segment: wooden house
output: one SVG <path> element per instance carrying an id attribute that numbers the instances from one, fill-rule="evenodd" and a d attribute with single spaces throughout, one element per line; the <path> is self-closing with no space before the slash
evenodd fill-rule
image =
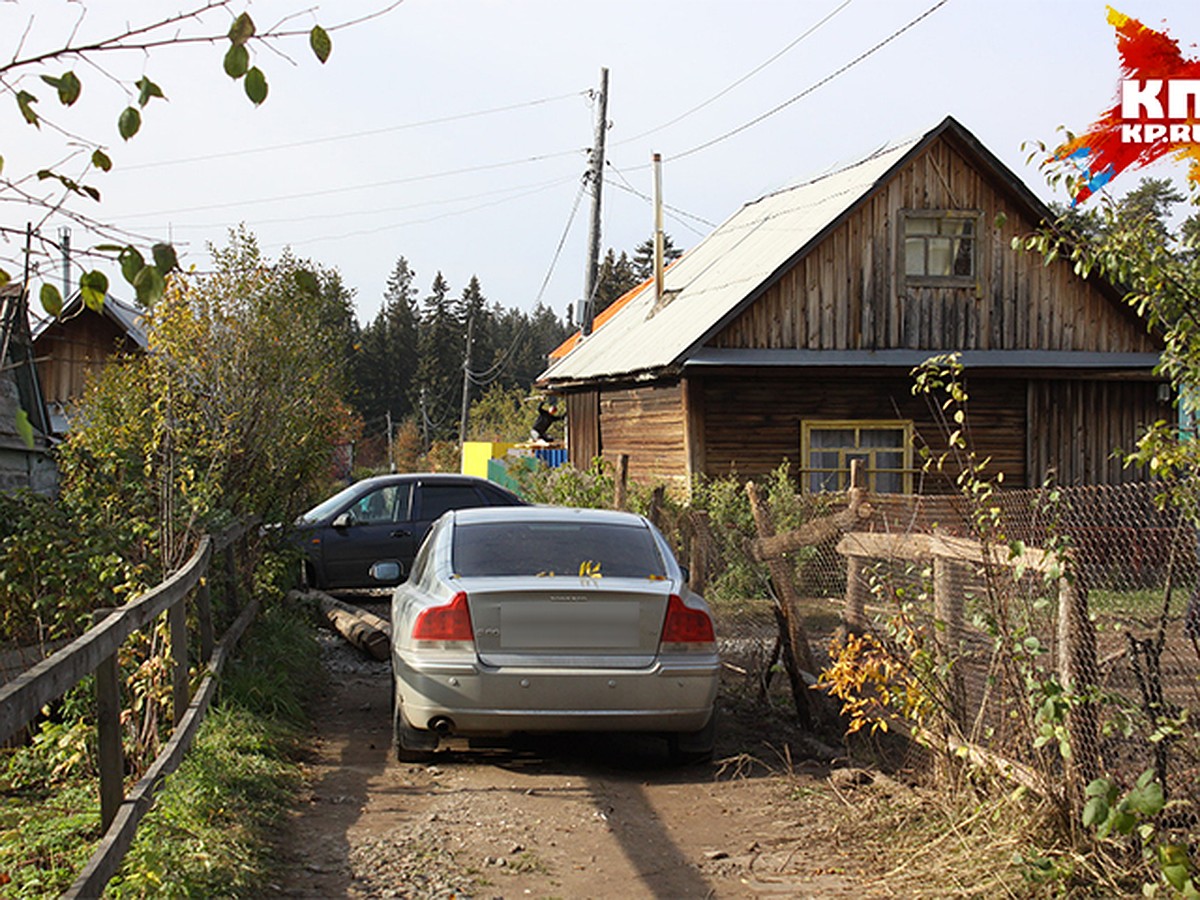
<path id="1" fill-rule="evenodd" d="M 108 294 L 99 313 L 84 305 L 81 295 L 77 292 L 68 299 L 59 317 L 39 320 L 33 328 L 33 340 L 39 375 L 50 414 L 53 432 L 60 435 L 66 432 L 68 412 L 72 403 L 81 396 L 89 374 L 100 369 L 118 354 L 144 352 L 148 346 L 141 311 Z"/>
<path id="2" fill-rule="evenodd" d="M 37 377 L 23 286 L 14 282 L 0 287 L 0 494 L 26 489 L 41 493 L 52 493 L 57 487 L 57 469 L 51 454 L 51 441 L 48 415 Z"/>
<path id="3" fill-rule="evenodd" d="M 918 445 L 944 446 L 945 435 L 925 398 L 913 396 L 912 368 L 933 356 L 957 351 L 965 367 L 970 441 L 1013 486 L 1035 486 L 1052 474 L 1060 483 L 1114 483 L 1143 477 L 1113 457 L 1114 448 L 1131 448 L 1144 425 L 1172 416 L 1170 388 L 1152 372 L 1163 346 L 1109 283 L 1077 276 L 1065 260 L 1046 266 L 1038 255 L 1012 249 L 1012 238 L 1032 232 L 1052 215 L 1021 181 L 956 120 L 949 118 L 919 138 L 886 148 L 855 164 L 747 204 L 666 270 L 660 298 L 652 285 L 636 289 L 588 338 L 573 337 L 556 352 L 538 385 L 567 399 L 569 460 L 581 468 L 598 456 L 628 455 L 631 477 L 688 484 L 694 475 L 764 475 L 787 459 L 805 491 L 844 487 L 851 459 L 864 459 L 875 491 L 937 490 L 921 480 Z"/>

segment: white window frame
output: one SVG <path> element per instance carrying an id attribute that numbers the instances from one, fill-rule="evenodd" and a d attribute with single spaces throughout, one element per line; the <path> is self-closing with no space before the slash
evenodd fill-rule
<path id="1" fill-rule="evenodd" d="M 982 210 L 932 209 L 901 209 L 898 242 L 898 271 L 903 284 L 918 286 L 968 287 L 977 285 L 980 269 L 980 226 L 982 218 Z M 951 258 L 958 254 L 957 246 L 964 241 L 969 241 L 970 274 L 929 274 L 930 246 L 933 240 L 951 240 L 952 247 Z M 908 244 L 910 240 L 920 242 L 924 248 L 923 257 L 923 271 L 918 273 L 908 273 Z M 938 232 L 934 234 L 918 233 L 909 235 L 908 226 L 910 221 L 919 219 L 933 219 L 939 223 Z M 972 222 L 971 234 L 967 237 L 957 233 L 956 227 L 949 227 L 942 233 L 943 223 L 960 223 L 965 220 Z"/>

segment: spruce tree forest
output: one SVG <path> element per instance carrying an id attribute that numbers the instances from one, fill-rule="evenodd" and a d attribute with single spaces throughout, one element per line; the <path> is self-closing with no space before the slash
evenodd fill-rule
<path id="1" fill-rule="evenodd" d="M 353 465 L 355 469 L 450 465 L 435 454 L 441 444 L 447 457 L 460 438 L 464 384 L 470 395 L 466 440 L 525 440 L 540 398 L 532 386 L 535 379 L 547 367 L 547 355 L 577 328 L 569 309 L 564 319 L 540 302 L 529 312 L 489 301 L 480 280 L 473 275 L 465 286 L 450 285 L 441 272 L 423 278 L 402 255 L 395 263 L 388 278 L 381 308 L 372 320 L 360 325 L 354 317 L 352 293 L 336 277 L 324 279 L 325 291 L 342 321 L 336 330 L 343 334 L 346 396 L 358 418 L 349 431 L 354 446 Z M 598 313 L 653 274 L 653 244 L 648 238 L 631 253 L 608 248 L 598 269 L 594 312 Z M 669 262 L 682 255 L 667 236 L 664 241 L 664 258 Z"/>

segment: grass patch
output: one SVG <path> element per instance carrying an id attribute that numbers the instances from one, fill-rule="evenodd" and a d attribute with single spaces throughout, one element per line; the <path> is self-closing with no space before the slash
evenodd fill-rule
<path id="1" fill-rule="evenodd" d="M 219 702 L 203 723 L 196 743 L 177 772 L 168 778 L 153 809 L 144 819 L 118 876 L 109 884 L 108 897 L 249 897 L 263 894 L 272 867 L 272 831 L 285 816 L 301 778 L 297 755 L 304 737 L 304 703 L 317 686 L 321 666 L 312 630 L 296 609 L 277 603 L 269 605 L 240 644 L 241 653 L 226 673 Z"/>

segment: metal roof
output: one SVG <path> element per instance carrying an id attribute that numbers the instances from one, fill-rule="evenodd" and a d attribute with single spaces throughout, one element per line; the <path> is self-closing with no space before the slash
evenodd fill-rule
<path id="1" fill-rule="evenodd" d="M 653 284 L 647 285 L 605 324 L 544 371 L 539 381 L 569 381 L 657 371 L 677 363 L 720 322 L 760 288 L 879 182 L 924 136 L 884 148 L 861 162 L 746 204 L 740 210 L 675 262 L 664 275 L 664 303 L 656 311 Z"/>
<path id="2" fill-rule="evenodd" d="M 101 314 L 115 323 L 140 349 L 146 350 L 149 345 L 142 311 L 107 293 Z M 36 317 L 32 330 L 35 339 L 53 324 L 69 318 L 79 313 L 83 307 L 82 295 L 77 291 L 67 301 L 59 317 Z"/>

